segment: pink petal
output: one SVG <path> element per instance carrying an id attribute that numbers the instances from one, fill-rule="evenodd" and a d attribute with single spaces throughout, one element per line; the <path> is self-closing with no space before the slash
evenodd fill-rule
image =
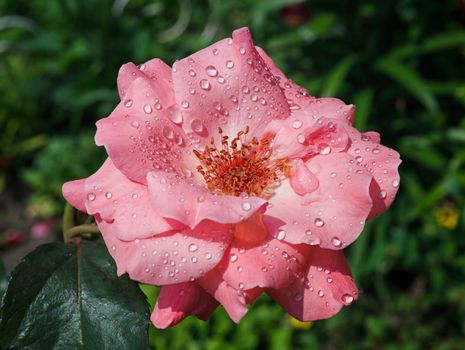
<path id="1" fill-rule="evenodd" d="M 151 321 L 157 328 L 164 329 L 173 326 L 177 324 L 190 315 L 195 315 L 199 318 L 206 321 L 219 304 L 219 303 L 194 282 L 186 282 L 184 283 L 162 286 L 155 306 L 151 316 Z"/>
<path id="2" fill-rule="evenodd" d="M 98 225 L 110 253 L 116 262 L 118 275 L 128 272 L 130 278 L 147 284 L 160 285 L 174 284 L 194 280 L 214 268 L 222 258 L 232 238 L 232 228 L 228 225 L 222 225 L 206 221 L 198 226 L 195 230 L 186 229 L 167 233 L 144 239 L 127 242 L 117 239 L 113 234 L 114 224 L 99 220 Z"/>
<path id="3" fill-rule="evenodd" d="M 104 145 L 115 166 L 124 174 L 132 180 L 142 183 L 146 183 L 146 176 L 149 171 L 160 169 L 171 171 L 175 170 L 180 172 L 191 167 L 189 160 L 193 161 L 194 157 L 187 146 L 189 142 L 181 127 L 173 122 L 175 110 L 166 105 L 162 96 L 169 94 L 171 88 L 167 87 L 165 92 L 159 92 L 160 86 L 156 89 L 144 79 L 138 77 L 130 86 L 123 100 L 108 118 L 100 119 L 97 124 L 96 144 Z"/>
<path id="4" fill-rule="evenodd" d="M 202 145 L 210 141 L 210 137 L 218 138 L 218 126 L 225 130 L 224 134 L 233 137 L 247 126 L 250 126 L 250 136 L 260 136 L 265 127 L 271 120 L 286 118 L 289 114 L 289 108 L 285 97 L 275 78 L 270 72 L 268 67 L 255 49 L 248 27 L 233 31 L 233 38 L 221 40 L 213 45 L 173 64 L 173 79 L 177 101 L 181 108 L 184 120 L 183 127 L 191 137 Z"/>
<path id="5" fill-rule="evenodd" d="M 262 58 L 270 69 L 271 73 L 277 78 L 280 86 L 284 92 L 290 106 L 291 110 L 293 110 L 300 107 L 300 104 L 309 99 L 314 99 L 310 95 L 306 89 L 296 84 L 291 80 L 286 77 L 282 71 L 278 68 L 270 57 L 266 53 L 262 48 L 256 46 L 256 49 Z"/>
<path id="6" fill-rule="evenodd" d="M 323 248 L 336 249 L 341 249 L 354 241 L 362 231 L 366 219 L 372 207 L 372 202 L 369 192 L 372 177 L 364 167 L 359 165 L 351 156 L 345 153 L 335 153 L 324 156 L 319 155 L 309 160 L 306 165 L 316 177 L 319 183 L 318 189 L 301 198 L 290 187 L 289 181 L 284 181 L 276 190 L 275 196 L 269 200 L 269 204 L 266 214 L 274 217 L 285 222 L 278 231 L 272 232 L 277 236 L 281 235 L 287 242 L 297 244 L 301 243 L 318 244 Z"/>
<path id="7" fill-rule="evenodd" d="M 287 288 L 283 289 L 267 289 L 267 293 L 283 307 L 290 314 L 294 317 L 302 321 L 311 321 L 328 318 L 336 314 L 343 306 L 351 304 L 358 296 L 358 290 L 351 276 L 350 271 L 344 257 L 342 251 L 336 251 L 321 249 L 314 246 L 309 254 L 309 258 L 306 276 L 301 279 L 296 279 L 294 283 Z"/>
<path id="8" fill-rule="evenodd" d="M 211 220 L 216 222 L 225 224 L 234 223 L 247 219 L 265 204 L 266 200 L 256 197 L 239 197 L 227 195 L 218 195 L 214 194 L 204 186 L 198 185 L 193 181 L 173 173 L 155 172 L 151 172 L 147 178 L 147 180 L 154 208 L 162 217 L 174 219 L 183 223 L 193 228 L 204 220 Z"/>
<path id="9" fill-rule="evenodd" d="M 127 179 L 113 164 L 109 157 L 99 170 L 85 181 L 85 200 L 86 212 L 92 215 L 99 214 L 101 218 L 107 222 L 112 223 L 113 233 L 118 239 L 126 241 L 150 237 L 157 234 L 174 229 L 154 210 L 151 204 L 147 186 L 145 186 Z"/>
<path id="10" fill-rule="evenodd" d="M 119 71 L 117 81 L 119 96 L 123 100 L 130 85 L 138 78 L 144 78 L 148 82 L 154 85 L 155 89 L 157 84 L 165 87 L 172 85 L 171 68 L 160 59 L 153 59 L 137 67 L 132 63 L 123 64 Z M 164 100 L 167 105 L 171 105 L 175 103 L 174 95 L 171 93 L 164 96 L 169 98 Z"/>
<path id="11" fill-rule="evenodd" d="M 292 245 L 270 237 L 260 245 L 253 247 L 246 247 L 239 244 L 235 241 L 231 244 L 230 250 L 225 255 L 220 263 L 215 270 L 219 272 L 227 283 L 237 289 L 250 289 L 256 287 L 261 287 L 282 288 L 290 284 L 305 267 L 306 257 L 310 247 L 307 245 Z M 265 221 L 271 225 L 269 218 L 265 216 Z"/>
<path id="12" fill-rule="evenodd" d="M 292 174 L 289 180 L 291 186 L 295 193 L 302 196 L 308 193 L 312 192 L 317 189 L 319 185 L 318 181 L 316 177 L 307 167 L 301 159 L 297 159 L 295 165 L 292 170 Z"/>
<path id="13" fill-rule="evenodd" d="M 367 169 L 373 176 L 374 180 L 370 187 L 370 191 L 373 202 L 373 207 L 368 219 L 371 219 L 382 213 L 389 208 L 394 200 L 400 184 L 400 178 L 398 168 L 401 162 L 399 154 L 394 150 L 379 144 L 379 134 L 374 132 L 361 133 L 353 127 L 347 127 L 351 140 L 351 144 L 348 153 L 354 156 L 355 160 Z"/>
<path id="14" fill-rule="evenodd" d="M 203 288 L 219 302 L 221 303 L 232 320 L 237 323 L 244 317 L 248 310 L 246 306 L 246 297 L 244 293 L 234 288 L 221 278 L 221 277 L 217 271 L 213 270 L 197 280 L 197 282 Z"/>
<path id="15" fill-rule="evenodd" d="M 85 201 L 86 201 L 85 188 L 85 179 L 76 180 L 67 182 L 63 185 L 62 190 L 63 195 L 66 200 L 74 207 L 80 211 L 86 212 Z"/>
<path id="16" fill-rule="evenodd" d="M 274 137 L 273 144 L 273 148 L 277 158 L 299 158 L 306 157 L 310 155 L 321 154 L 325 155 L 332 153 L 345 151 L 349 142 L 349 138 L 344 126 L 338 120 L 322 117 L 316 118 L 316 114 L 309 114 L 312 110 L 304 110 L 297 113 L 293 113 L 291 117 L 282 122 L 281 127 Z M 265 133 L 271 133 L 269 126 Z M 271 126 L 275 129 L 277 127 Z"/>

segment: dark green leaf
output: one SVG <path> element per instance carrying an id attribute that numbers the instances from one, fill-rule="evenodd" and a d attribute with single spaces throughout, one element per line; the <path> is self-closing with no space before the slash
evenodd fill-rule
<path id="1" fill-rule="evenodd" d="M 143 349 L 148 347 L 147 331 L 148 319 L 148 308 L 144 297 L 136 283 L 124 276 L 117 279 L 114 263 L 103 245 L 98 242 L 83 241 L 77 245 L 67 245 L 54 243 L 41 246 L 25 258 L 14 270 L 2 303 L 0 318 L 0 348 L 5 349 Z"/>

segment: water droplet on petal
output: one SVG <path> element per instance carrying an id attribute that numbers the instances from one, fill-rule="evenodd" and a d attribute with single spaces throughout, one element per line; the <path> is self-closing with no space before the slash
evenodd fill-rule
<path id="1" fill-rule="evenodd" d="M 231 263 L 232 262 L 236 262 L 238 259 L 237 255 L 233 254 L 232 254 L 230 258 Z"/>
<path id="2" fill-rule="evenodd" d="M 205 252 L 205 257 L 208 261 L 209 260 L 212 258 L 212 254 L 208 252 L 206 254 Z"/>
<path id="3" fill-rule="evenodd" d="M 286 235 L 286 231 L 282 230 L 279 230 L 276 237 L 278 240 L 282 240 L 284 239 Z"/>
<path id="4" fill-rule="evenodd" d="M 213 77 L 217 76 L 218 75 L 218 71 L 217 71 L 216 67 L 215 67 L 211 65 L 210 65 L 206 67 L 206 72 L 208 76 Z"/>
<path id="5" fill-rule="evenodd" d="M 319 290 L 318 292 L 318 296 L 321 297 L 325 296 L 324 295 L 324 291 L 323 290 Z"/>
<path id="6" fill-rule="evenodd" d="M 232 69 L 234 66 L 234 62 L 230 60 L 229 59 L 226 63 L 226 67 L 230 69 Z"/>
<path id="7" fill-rule="evenodd" d="M 171 106 L 168 110 L 169 114 L 169 118 L 173 123 L 177 124 L 181 124 L 183 120 L 182 114 L 180 112 L 177 108 L 171 108 Z"/>
<path id="8" fill-rule="evenodd" d="M 342 242 L 338 237 L 334 237 L 331 240 L 331 244 L 332 242 L 333 246 L 337 247 L 341 247 L 342 243 Z"/>
<path id="9" fill-rule="evenodd" d="M 199 84 L 202 89 L 205 90 L 210 90 L 211 86 L 208 80 L 204 79 L 202 79 Z"/>
<path id="10" fill-rule="evenodd" d="M 320 227 L 324 226 L 324 221 L 320 218 L 315 218 L 314 222 L 315 226 Z"/>
<path id="11" fill-rule="evenodd" d="M 126 108 L 130 108 L 133 104 L 133 101 L 131 99 L 127 99 L 126 101 L 125 99 L 124 105 Z"/>
<path id="12" fill-rule="evenodd" d="M 145 113 L 148 114 L 150 114 L 152 112 L 152 108 L 149 104 L 145 104 L 143 108 Z"/>
<path id="13" fill-rule="evenodd" d="M 181 106 L 185 109 L 186 109 L 190 106 L 189 105 L 188 101 L 185 101 L 185 100 L 181 102 Z"/>
<path id="14" fill-rule="evenodd" d="M 105 196 L 107 199 L 111 199 L 112 197 L 112 193 L 110 192 L 106 192 Z"/>
<path id="15" fill-rule="evenodd" d="M 251 208 L 251 204 L 249 202 L 246 202 L 242 203 L 242 209 L 246 211 L 249 211 Z"/>
<path id="16" fill-rule="evenodd" d="M 204 131 L 204 127 L 202 121 L 198 119 L 193 119 L 191 123 L 191 127 L 193 131 L 199 134 L 203 132 Z"/>
<path id="17" fill-rule="evenodd" d="M 298 129 L 302 127 L 303 123 L 301 120 L 296 120 L 292 123 L 292 127 L 295 129 Z"/>
<path id="18" fill-rule="evenodd" d="M 303 298 L 301 293 L 296 293 L 294 296 L 294 300 L 298 302 L 302 300 Z"/>
<path id="19" fill-rule="evenodd" d="M 188 250 L 191 252 L 193 252 L 197 251 L 199 247 L 195 244 L 193 243 L 188 246 Z"/>
<path id="20" fill-rule="evenodd" d="M 246 51 L 245 48 L 241 47 L 239 50 L 240 54 L 243 55 L 247 52 Z"/>
<path id="21" fill-rule="evenodd" d="M 352 296 L 348 294 L 344 294 L 341 298 L 342 301 L 346 304 L 350 304 L 354 301 L 354 297 L 352 297 Z"/>
<path id="22" fill-rule="evenodd" d="M 399 181 L 397 180 L 393 180 L 392 182 L 392 186 L 396 188 L 399 186 Z"/>
<path id="23" fill-rule="evenodd" d="M 87 199 L 90 201 L 94 201 L 96 197 L 97 196 L 93 193 L 89 193 L 88 195 L 87 193 Z"/>

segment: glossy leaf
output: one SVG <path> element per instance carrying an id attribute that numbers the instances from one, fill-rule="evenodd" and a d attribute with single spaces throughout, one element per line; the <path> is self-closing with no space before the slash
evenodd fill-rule
<path id="1" fill-rule="evenodd" d="M 98 242 L 83 241 L 76 245 L 67 245 L 54 243 L 41 246 L 26 257 L 14 270 L 3 300 L 0 316 L 0 349 L 11 349 L 144 349 L 148 347 L 147 331 L 148 321 L 148 307 L 142 293 L 135 282 L 129 280 L 127 276 L 116 278 L 116 270 L 113 261 L 102 244 Z"/>

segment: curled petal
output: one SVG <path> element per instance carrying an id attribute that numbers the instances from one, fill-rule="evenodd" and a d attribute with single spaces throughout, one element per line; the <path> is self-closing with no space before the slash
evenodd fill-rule
<path id="1" fill-rule="evenodd" d="M 190 315 L 194 315 L 205 321 L 207 320 L 218 305 L 218 302 L 207 293 L 195 282 L 186 282 L 184 283 L 162 286 L 155 306 L 151 316 L 151 321 L 157 328 L 164 329 L 173 326 L 177 324 Z"/>
<path id="2" fill-rule="evenodd" d="M 306 115 L 307 111 L 302 111 L 302 113 L 294 114 L 289 118 L 283 121 L 281 127 L 274 137 L 273 146 L 277 158 L 304 158 L 312 155 L 319 154 L 326 155 L 330 153 L 342 152 L 346 150 L 349 142 L 348 135 L 344 127 L 343 128 L 337 120 L 323 117 L 315 119 Z M 265 132 L 270 133 L 269 127 Z"/>
<path id="3" fill-rule="evenodd" d="M 224 307 L 226 311 L 232 320 L 237 323 L 244 317 L 248 310 L 246 306 L 246 294 L 233 287 L 223 280 L 218 272 L 214 271 L 211 271 L 204 276 L 199 278 L 197 282 Z"/>
<path id="4" fill-rule="evenodd" d="M 164 87 L 171 86 L 172 83 L 171 68 L 160 59 L 153 59 L 137 67 L 132 63 L 123 64 L 119 71 L 117 81 L 119 96 L 123 100 L 131 84 L 138 78 L 144 79 L 156 89 L 160 86 Z M 162 97 L 164 101 L 167 105 L 171 105 L 175 103 L 175 99 L 173 93 L 168 93 Z"/>
<path id="5" fill-rule="evenodd" d="M 248 218 L 267 202 L 259 197 L 249 197 L 245 198 L 227 195 L 219 195 L 213 194 L 203 186 L 197 184 L 173 173 L 155 172 L 151 172 L 147 178 L 147 180 L 154 208 L 162 217 L 174 219 L 183 223 L 193 228 L 204 220 L 211 220 L 220 223 L 227 224 L 236 223 Z"/>
<path id="6" fill-rule="evenodd" d="M 310 171 L 301 159 L 298 159 L 294 167 L 293 167 L 291 176 L 289 180 L 291 186 L 295 193 L 302 196 L 306 194 L 314 191 L 318 188 L 319 184 L 317 179 L 315 175 Z"/>
<path id="7" fill-rule="evenodd" d="M 400 178 L 398 168 L 401 162 L 399 154 L 394 150 L 379 144 L 379 134 L 375 132 L 360 133 L 357 129 L 351 127 L 347 127 L 348 132 L 351 140 L 351 144 L 348 153 L 352 155 L 358 163 L 364 167 L 372 174 L 374 179 L 370 187 L 370 192 L 373 203 L 373 207 L 367 219 L 371 219 L 382 213 L 389 208 L 396 196 L 400 183 Z"/>
<path id="8" fill-rule="evenodd" d="M 118 239 L 113 234 L 114 230 L 113 225 L 102 220 L 98 224 L 110 253 L 116 262 L 118 275 L 127 272 L 132 279 L 145 283 L 156 285 L 167 285 L 195 280 L 215 267 L 222 258 L 227 247 L 230 243 L 232 236 L 232 227 L 228 225 L 221 225 L 211 222 L 204 222 L 194 230 L 187 229 L 177 230 L 149 238 L 126 242 Z"/>
<path id="9" fill-rule="evenodd" d="M 97 145 L 104 145 L 115 166 L 131 180 L 145 184 L 147 173 L 153 170 L 182 171 L 194 157 L 187 147 L 189 141 L 181 127 L 175 123 L 173 115 L 176 111 L 172 109 L 168 109 L 169 105 L 162 105 L 163 100 L 159 99 L 157 90 L 144 79 L 137 78 L 130 86 L 123 100 L 112 113 L 110 117 L 102 119 L 97 122 L 97 133 L 95 138 Z"/>
<path id="10" fill-rule="evenodd" d="M 281 70 L 276 66 L 274 62 L 266 53 L 262 48 L 256 47 L 257 51 L 268 66 L 270 68 L 270 72 L 276 77 L 278 81 L 280 86 L 284 92 L 291 110 L 295 110 L 296 108 L 300 108 L 300 104 L 304 104 L 312 98 L 306 89 L 296 84 L 291 80 L 287 78 Z"/>
<path id="11" fill-rule="evenodd" d="M 86 208 L 85 204 L 86 200 L 85 189 L 85 179 L 76 180 L 67 182 L 63 185 L 62 190 L 63 195 L 66 200 L 74 207 L 82 212 L 86 212 Z"/>
<path id="12" fill-rule="evenodd" d="M 125 177 L 113 164 L 109 157 L 97 172 L 85 180 L 85 200 L 86 212 L 92 215 L 99 214 L 100 217 L 107 222 L 112 223 L 113 233 L 118 239 L 126 241 L 150 237 L 157 234 L 174 229 L 154 210 L 151 203 L 147 187 L 138 183 L 132 181 Z"/>
<path id="13" fill-rule="evenodd" d="M 173 66 L 173 78 L 176 97 L 183 116 L 183 126 L 187 133 L 202 146 L 209 142 L 211 136 L 216 137 L 218 128 L 221 127 L 226 135 L 233 137 L 247 126 L 250 126 L 250 136 L 260 136 L 264 128 L 271 120 L 286 118 L 290 113 L 286 99 L 274 76 L 254 47 L 248 27 L 234 31 L 232 39 L 225 39 L 186 58 L 176 62 Z"/>
<path id="14" fill-rule="evenodd" d="M 283 289 L 268 289 L 265 291 L 294 317 L 302 321 L 311 321 L 328 318 L 336 314 L 343 306 L 351 304 L 358 296 L 358 290 L 352 278 L 347 264 L 342 251 L 337 251 L 327 250 L 316 247 L 312 247 L 309 256 L 309 260 L 305 277 L 298 279 L 288 287 Z"/>
<path id="15" fill-rule="evenodd" d="M 372 207 L 372 202 L 369 191 L 372 177 L 364 167 L 359 165 L 351 156 L 345 153 L 337 153 L 324 156 L 315 156 L 305 164 L 318 180 L 319 185 L 318 189 L 302 197 L 294 193 L 290 186 L 289 181 L 284 181 L 276 190 L 275 196 L 271 198 L 266 214 L 274 217 L 285 222 L 278 230 L 285 233 L 284 240 L 293 244 L 306 243 L 312 245 L 319 245 L 324 248 L 333 249 L 341 249 L 353 242 L 362 231 L 366 219 Z"/>

